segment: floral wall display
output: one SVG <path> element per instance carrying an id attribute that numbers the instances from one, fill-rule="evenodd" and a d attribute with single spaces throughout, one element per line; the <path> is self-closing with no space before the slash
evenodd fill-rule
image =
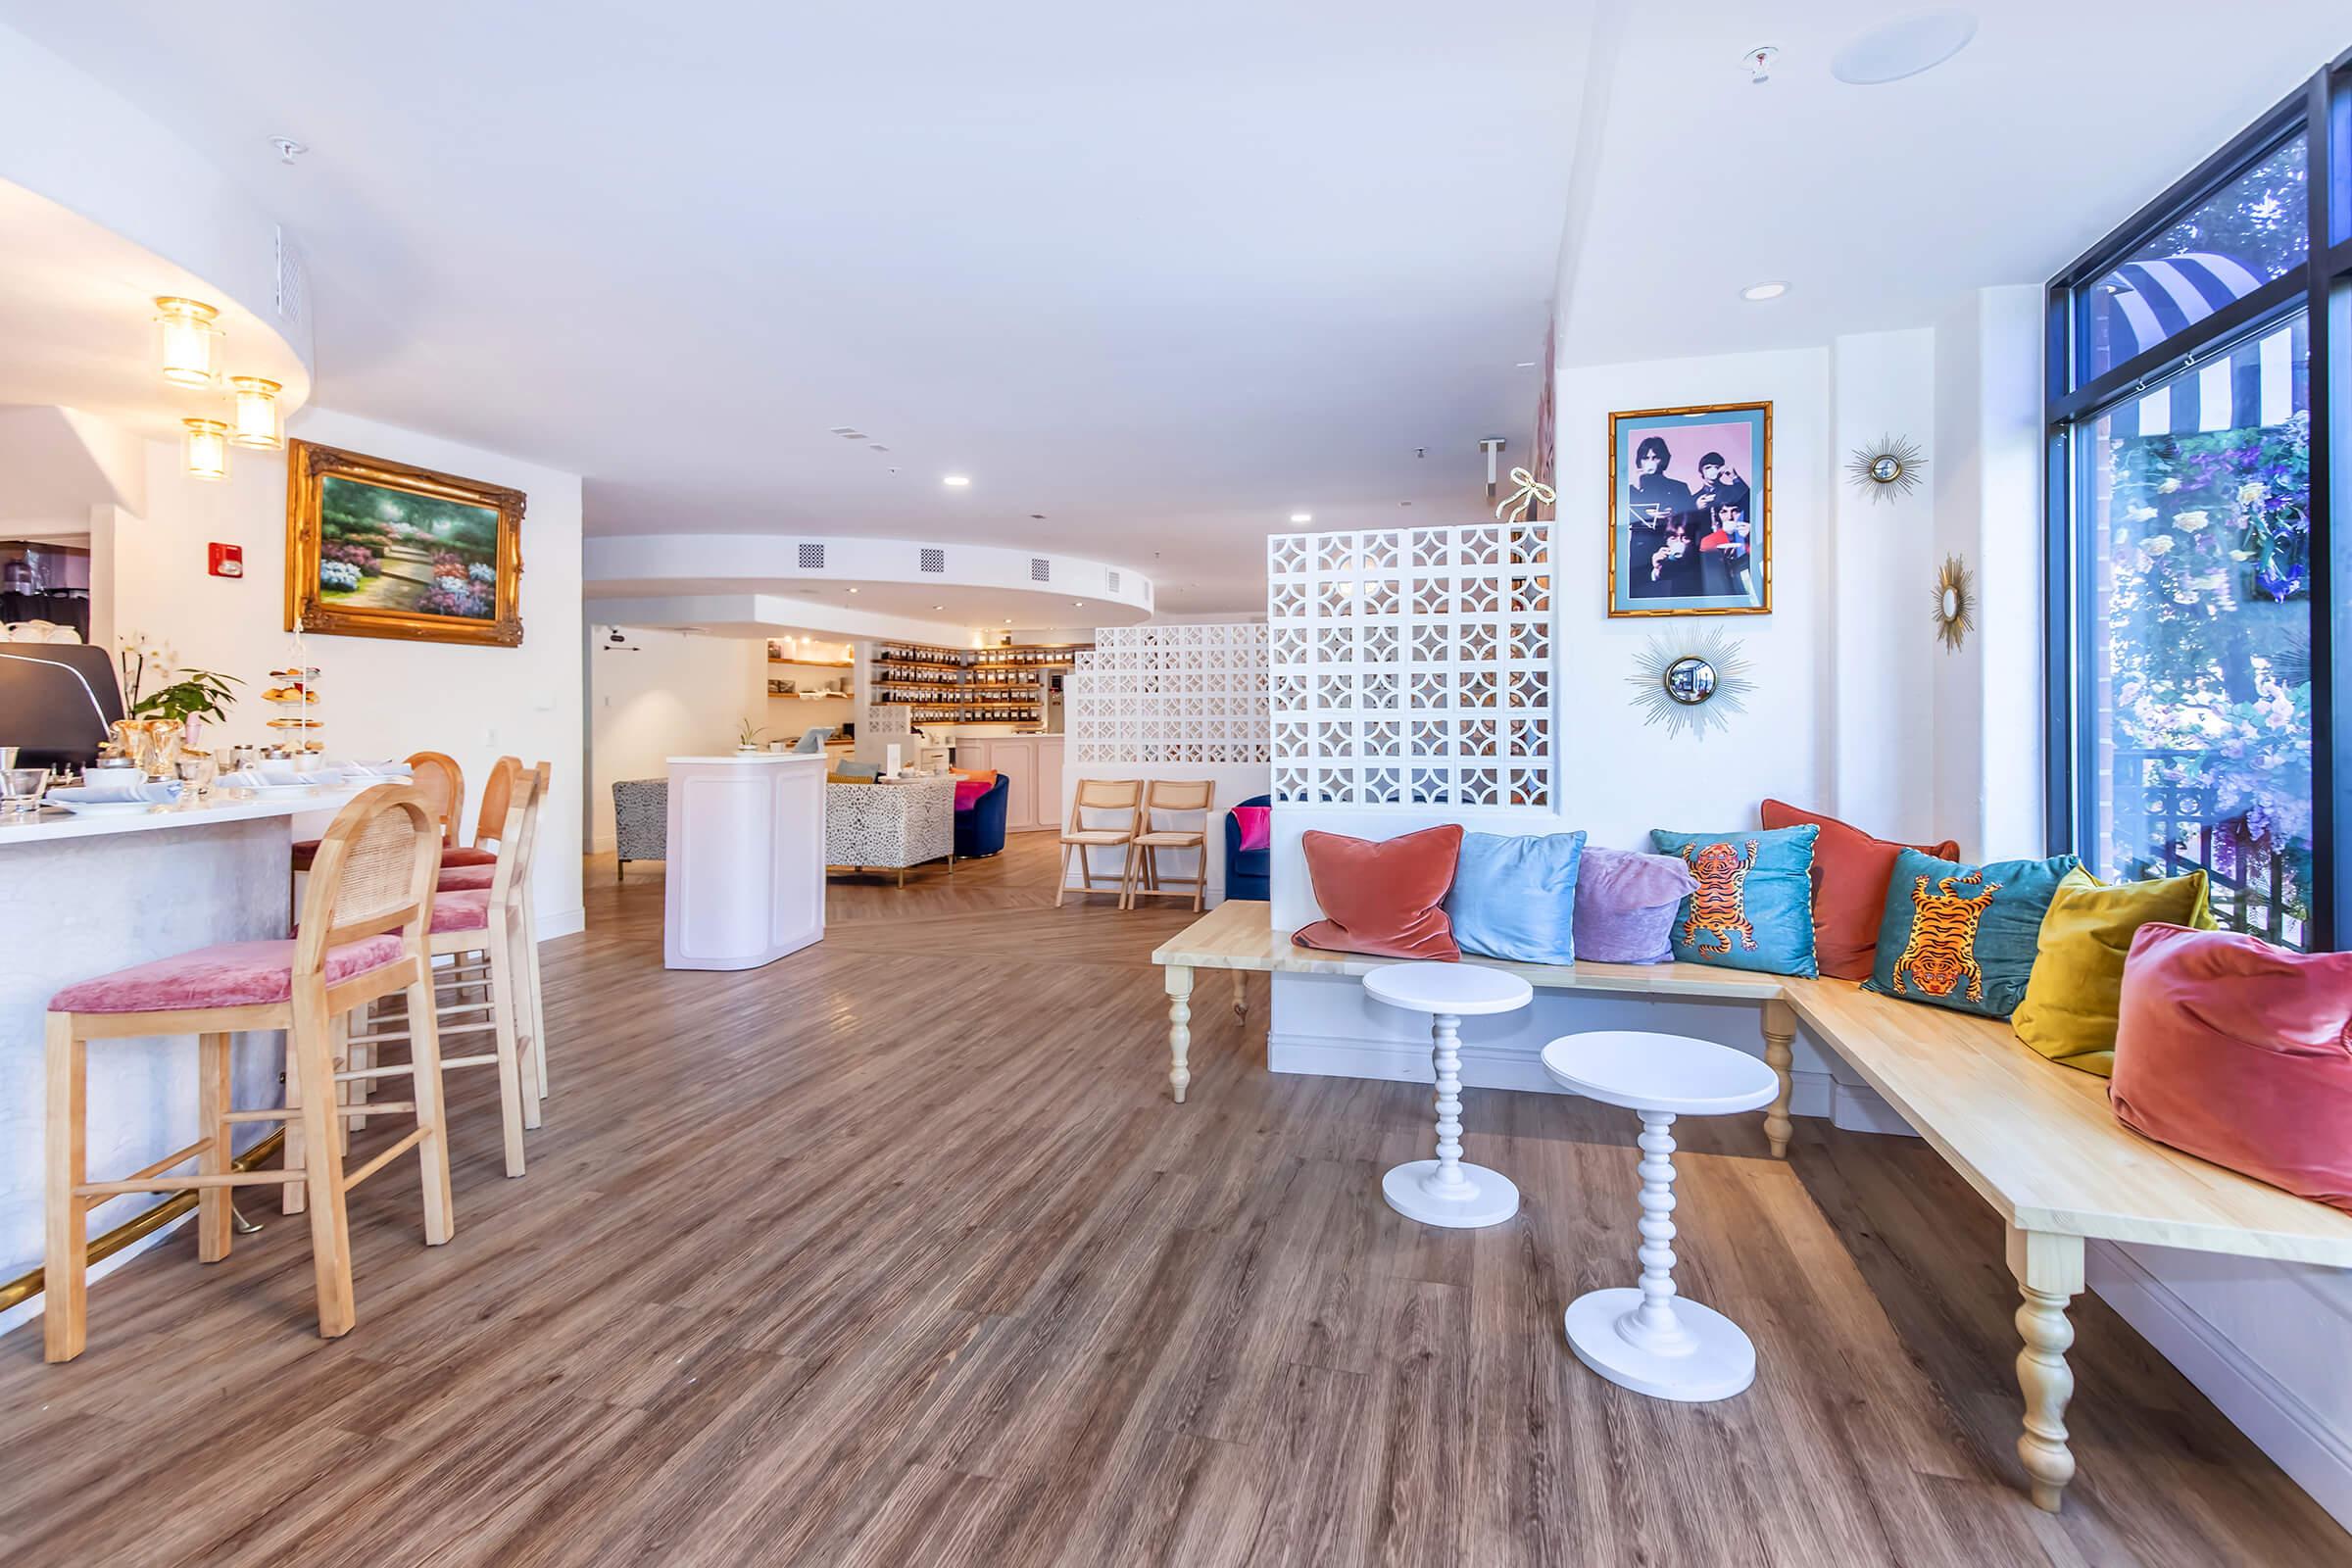
<path id="1" fill-rule="evenodd" d="M 1555 590 L 1552 523 L 1528 523 L 1279 535 L 1268 540 L 1275 799 L 1342 804 L 1443 803 L 1466 806 L 1551 806 L 1558 795 L 1552 613 Z"/>
<path id="2" fill-rule="evenodd" d="M 1101 628 L 1093 652 L 1077 654 L 1065 690 L 1069 743 L 1075 762 L 1081 765 L 1181 763 L 1265 763 L 1269 758 L 1268 626 L 1256 623 L 1211 623 Z"/>

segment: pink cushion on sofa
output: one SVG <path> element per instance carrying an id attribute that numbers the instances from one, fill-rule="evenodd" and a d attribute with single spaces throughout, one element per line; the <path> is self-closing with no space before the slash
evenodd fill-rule
<path id="1" fill-rule="evenodd" d="M 958 779 L 954 786 L 954 808 L 958 811 L 969 809 L 994 787 L 993 779 L 986 781 L 975 779 Z"/>
<path id="2" fill-rule="evenodd" d="M 1271 807 L 1235 807 L 1232 813 L 1239 827 L 1239 851 L 1244 852 L 1262 851 L 1270 848 L 1270 826 Z"/>
<path id="3" fill-rule="evenodd" d="M 437 886 L 442 891 L 460 891 L 491 888 L 496 871 L 496 865 L 464 865 L 445 867 L 440 873 Z"/>
<path id="4" fill-rule="evenodd" d="M 126 968 L 70 986 L 50 998 L 49 1010 L 65 1012 L 121 1013 L 267 1004 L 289 1000 L 295 944 L 293 940 L 262 940 L 219 945 Z M 403 953 L 398 935 L 383 934 L 333 949 L 327 955 L 326 977 L 333 985 L 397 960 Z"/>
<path id="5" fill-rule="evenodd" d="M 484 889 L 460 891 L 436 896 L 433 906 L 431 931 L 436 934 L 484 929 L 487 924 L 488 890 Z"/>
<path id="6" fill-rule="evenodd" d="M 2298 955 L 2246 936 L 2153 922 L 2141 926 L 2131 944 L 2124 970 L 2110 1101 L 2118 1119 L 2145 1136 L 2309 1199 L 2352 1212 L 2352 953 Z"/>

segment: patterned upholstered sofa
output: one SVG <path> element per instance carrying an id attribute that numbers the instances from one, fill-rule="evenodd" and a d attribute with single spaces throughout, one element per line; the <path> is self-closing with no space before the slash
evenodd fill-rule
<path id="1" fill-rule="evenodd" d="M 618 859 L 617 878 L 625 880 L 625 865 L 631 860 L 666 860 L 667 778 L 616 780 L 612 786 L 614 804 L 616 852 Z"/>
<path id="2" fill-rule="evenodd" d="M 936 859 L 952 859 L 954 853 L 954 778 L 944 777 L 902 783 L 826 783 L 826 862 L 829 867 L 897 869 L 903 887 L 906 868 Z"/>

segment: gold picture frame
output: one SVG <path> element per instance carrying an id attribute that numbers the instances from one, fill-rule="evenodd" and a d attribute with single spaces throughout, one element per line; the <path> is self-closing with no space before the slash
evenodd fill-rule
<path id="1" fill-rule="evenodd" d="M 1766 614 L 1772 612 L 1772 403 L 1764 401 L 1618 412 L 1609 416 L 1607 612 L 1610 618 L 1672 615 Z M 1644 481 L 1658 481 L 1659 497 L 1644 514 L 1637 491 Z M 1737 493 L 1719 483 L 1725 470 L 1738 482 Z M 1679 461 L 1696 487 L 1671 472 Z M 1657 450 L 1666 454 L 1654 471 L 1647 467 Z M 1702 468 L 1700 458 L 1719 459 L 1712 468 Z M 1719 461 L 1729 455 L 1740 466 Z"/>
<path id="2" fill-rule="evenodd" d="M 288 442 L 288 517 L 285 627 L 319 634 L 513 647 L 523 640 L 518 606 L 521 560 L 518 539 L 527 497 L 520 491 L 301 440 Z"/>

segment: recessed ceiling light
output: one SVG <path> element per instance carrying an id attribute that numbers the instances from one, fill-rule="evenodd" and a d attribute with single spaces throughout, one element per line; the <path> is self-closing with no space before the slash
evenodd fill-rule
<path id="1" fill-rule="evenodd" d="M 968 487 L 971 482 L 969 476 L 957 474 L 950 474 L 943 477 L 943 483 L 947 486 L 953 488 L 961 488 Z"/>
<path id="2" fill-rule="evenodd" d="M 1889 23 L 1855 39 L 1833 57 L 1832 73 L 1839 81 L 1856 85 L 1878 85 L 1903 79 L 1936 67 L 1955 56 L 1973 40 L 1978 27 L 1977 18 L 1967 10 L 1944 9 Z"/>
<path id="3" fill-rule="evenodd" d="M 935 605 L 931 608 L 935 611 L 944 611 L 945 607 L 944 605 Z"/>
<path id="4" fill-rule="evenodd" d="M 1003 623 L 1008 626 L 1013 624 L 1013 620 L 1009 617 L 1006 617 Z"/>
<path id="5" fill-rule="evenodd" d="M 1740 289 L 1740 298 L 1750 302 L 1762 302 L 1779 298 L 1788 292 L 1788 285 L 1786 281 L 1774 280 L 1752 284 Z"/>
<path id="6" fill-rule="evenodd" d="M 1312 522 L 1312 514 L 1302 512 L 1291 514 L 1289 517 L 1290 523 L 1294 525 L 1302 525 Z"/>
<path id="7" fill-rule="evenodd" d="M 1515 368 L 1535 368 L 1539 362 L 1517 362 Z"/>
<path id="8" fill-rule="evenodd" d="M 858 594 L 860 590 L 857 587 L 848 587 L 847 592 L 852 595 Z"/>

